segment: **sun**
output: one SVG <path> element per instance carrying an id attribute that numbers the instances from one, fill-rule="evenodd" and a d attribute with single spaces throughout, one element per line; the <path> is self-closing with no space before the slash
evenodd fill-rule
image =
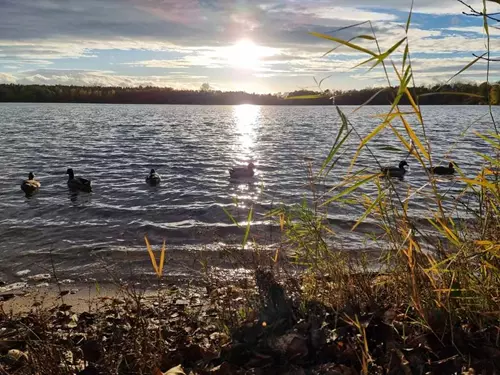
<path id="1" fill-rule="evenodd" d="M 270 48 L 259 46 L 250 40 L 246 39 L 243 39 L 231 46 L 227 47 L 226 56 L 229 64 L 234 67 L 242 69 L 256 69 L 260 67 L 262 63 L 262 58 L 274 54 Z"/>

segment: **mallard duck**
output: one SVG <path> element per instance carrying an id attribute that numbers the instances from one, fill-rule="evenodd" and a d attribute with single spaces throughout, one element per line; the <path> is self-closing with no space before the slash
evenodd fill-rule
<path id="1" fill-rule="evenodd" d="M 382 173 L 387 177 L 399 177 L 399 178 L 403 177 L 406 172 L 405 166 L 408 166 L 408 163 L 405 161 L 401 161 L 398 167 L 385 167 L 381 168 Z"/>
<path id="2" fill-rule="evenodd" d="M 254 171 L 255 165 L 251 162 L 245 167 L 234 167 L 229 169 L 229 173 L 231 178 L 254 177 Z"/>
<path id="3" fill-rule="evenodd" d="M 451 175 L 455 173 L 454 164 L 453 162 L 449 162 L 449 163 L 448 167 L 440 166 L 429 168 L 428 169 L 431 173 L 439 175 Z"/>
<path id="4" fill-rule="evenodd" d="M 146 178 L 146 182 L 151 185 L 153 186 L 158 184 L 161 182 L 161 178 L 159 174 L 157 173 L 156 173 L 155 169 L 151 169 L 150 173 Z"/>
<path id="5" fill-rule="evenodd" d="M 41 185 L 40 182 L 34 179 L 35 176 L 34 176 L 33 172 L 30 172 L 27 180 L 24 180 L 21 185 L 21 188 L 23 192 L 27 195 L 29 195 L 33 194 L 38 191 Z"/>
<path id="6" fill-rule="evenodd" d="M 80 177 L 76 177 L 75 178 L 73 169 L 69 168 L 66 173 L 67 174 L 69 175 L 68 181 L 67 183 L 69 188 L 73 190 L 78 190 L 86 192 L 91 192 L 92 190 L 91 181 Z"/>

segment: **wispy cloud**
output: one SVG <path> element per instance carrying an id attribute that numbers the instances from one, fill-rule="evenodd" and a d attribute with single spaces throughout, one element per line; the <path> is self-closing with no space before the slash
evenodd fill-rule
<path id="1" fill-rule="evenodd" d="M 273 83 L 266 86 L 276 91 L 286 91 L 317 75 L 334 74 L 334 81 L 357 87 L 376 82 L 379 72 L 372 72 L 361 78 L 364 68 L 353 71 L 351 67 L 362 61 L 363 56 L 344 47 L 338 49 L 330 56 L 321 59 L 322 54 L 333 46 L 331 42 L 310 36 L 310 30 L 325 33 L 365 20 L 371 20 L 381 48 L 386 49 L 405 36 L 403 27 L 411 1 L 338 0 L 333 3 L 329 0 L 262 0 L 258 1 L 206 0 L 68 0 L 64 1 L 0 0 L 0 73 L 0 82 L 132 85 L 146 84 L 169 85 L 176 87 L 198 87 L 202 79 L 220 87 L 230 87 L 235 80 L 244 82 L 247 89 L 256 89 L 252 81 L 262 84 L 264 78 Z M 413 26 L 408 35 L 415 64 L 415 74 L 445 79 L 455 73 L 460 64 L 472 58 L 472 53 L 481 53 L 486 47 L 480 19 L 460 15 L 466 8 L 456 0 L 415 0 Z M 345 39 L 372 32 L 367 23 L 357 27 L 343 30 L 334 34 Z M 251 40 L 258 46 L 251 55 L 240 54 L 234 44 L 243 39 Z M 500 49 L 499 30 L 492 28 L 492 51 Z M 372 41 L 356 41 L 376 52 L 377 47 Z M 472 0 L 471 4 L 481 10 L 482 0 Z M 254 64 L 244 64 L 247 56 L 259 62 Z M 500 9 L 499 5 L 489 1 L 493 11 Z M 401 55 L 401 49 L 392 55 L 396 61 Z M 493 70 L 492 79 L 499 78 Z M 474 75 L 479 66 L 469 72 Z"/>

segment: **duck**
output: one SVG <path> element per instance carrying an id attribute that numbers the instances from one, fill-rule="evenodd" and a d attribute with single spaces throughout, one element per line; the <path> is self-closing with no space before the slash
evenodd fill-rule
<path id="1" fill-rule="evenodd" d="M 23 181 L 21 185 L 21 188 L 23 192 L 27 195 L 29 195 L 33 194 L 38 191 L 41 185 L 42 184 L 38 181 L 34 179 L 35 176 L 33 172 L 29 172 L 28 179 Z"/>
<path id="2" fill-rule="evenodd" d="M 151 169 L 150 173 L 146 178 L 146 182 L 151 185 L 153 186 L 158 184 L 161 182 L 161 178 L 159 174 L 154 170 L 156 169 Z"/>
<path id="3" fill-rule="evenodd" d="M 245 167 L 234 167 L 229 169 L 230 178 L 236 178 L 253 177 L 254 175 L 254 171 L 255 165 L 251 162 Z"/>
<path id="4" fill-rule="evenodd" d="M 69 168 L 66 173 L 67 174 L 69 175 L 68 181 L 67 183 L 69 188 L 73 190 L 78 190 L 86 192 L 91 192 L 92 190 L 91 182 L 90 180 L 79 177 L 75 177 L 73 169 Z"/>
<path id="5" fill-rule="evenodd" d="M 405 174 L 407 172 L 405 168 L 403 167 L 408 166 L 407 162 L 403 160 L 403 161 L 400 162 L 398 167 L 385 167 L 381 168 L 382 173 L 387 177 L 397 177 L 402 178 Z"/>
<path id="6" fill-rule="evenodd" d="M 439 175 L 452 175 L 455 173 L 454 164 L 453 162 L 449 162 L 448 167 L 440 166 L 429 168 L 428 169 L 431 173 Z"/>

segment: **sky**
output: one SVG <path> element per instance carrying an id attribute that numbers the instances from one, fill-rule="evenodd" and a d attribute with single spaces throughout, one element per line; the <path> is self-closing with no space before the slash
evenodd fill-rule
<path id="1" fill-rule="evenodd" d="M 369 65 L 355 67 L 368 56 L 343 46 L 324 56 L 326 52 L 338 45 L 334 42 L 312 36 L 310 32 L 322 33 L 345 39 L 375 33 L 382 52 L 405 36 L 404 28 L 411 5 L 407 0 L 156 0 L 0 0 L 0 83 L 123 86 L 151 85 L 187 89 L 198 89 L 205 82 L 213 89 L 271 93 L 317 88 L 317 82 L 327 77 L 321 84 L 322 89 L 343 90 L 386 85 L 387 79 L 382 69 L 369 70 Z M 456 0 L 415 0 L 408 38 L 416 85 L 443 83 L 485 50 L 486 41 L 482 25 L 482 18 L 462 15 L 468 8 Z M 480 61 L 454 80 L 469 81 L 485 81 L 486 62 Z M 500 30 L 491 22 L 491 52 L 500 51 Z M 356 39 L 352 41 L 372 51 L 378 50 L 374 40 Z M 500 62 L 490 65 L 490 80 L 500 80 Z M 400 68 L 404 43 L 390 57 Z M 500 12 L 500 5 L 488 0 L 489 12 Z M 482 0 L 470 0 L 469 4 L 481 11 Z M 341 30 L 335 30 L 364 21 L 372 22 Z M 395 76 L 389 72 L 389 80 Z"/>

